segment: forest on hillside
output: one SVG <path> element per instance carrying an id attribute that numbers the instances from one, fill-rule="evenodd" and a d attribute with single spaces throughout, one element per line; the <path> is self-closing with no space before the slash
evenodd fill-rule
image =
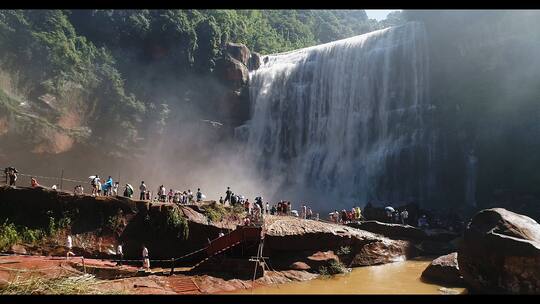
<path id="1" fill-rule="evenodd" d="M 23 95 L 24 99 L 33 100 L 45 94 L 56 96 L 56 109 L 85 109 L 84 120 L 91 133 L 73 129 L 62 130 L 78 137 L 83 142 L 90 138 L 116 148 L 137 143 L 162 128 L 172 108 L 180 107 L 185 111 L 201 110 L 197 104 L 188 105 L 190 100 L 208 100 L 209 96 L 199 96 L 200 92 L 205 90 L 217 60 L 222 54 L 223 47 L 227 42 L 243 43 L 252 51 L 266 54 L 291 50 L 364 33 L 403 22 L 399 12 L 390 15 L 388 19 L 380 22 L 368 18 L 364 10 L 2 10 L 0 14 L 0 68 L 17 88 L 18 94 L 2 89 L 0 107 L 23 115 L 17 105 L 16 95 Z M 37 121 L 31 114 L 19 119 L 19 125 L 55 125 L 54 119 Z M 119 129 L 113 135 L 107 131 L 112 124 Z"/>

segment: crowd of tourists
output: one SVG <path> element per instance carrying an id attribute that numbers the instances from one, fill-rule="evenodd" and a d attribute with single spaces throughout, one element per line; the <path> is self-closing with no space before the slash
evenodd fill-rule
<path id="1" fill-rule="evenodd" d="M 363 219 L 362 214 L 360 207 L 354 207 L 349 211 L 342 209 L 340 213 L 336 210 L 335 210 L 329 214 L 329 220 L 332 222 L 336 223 L 347 224 L 352 222 L 359 221 Z"/>

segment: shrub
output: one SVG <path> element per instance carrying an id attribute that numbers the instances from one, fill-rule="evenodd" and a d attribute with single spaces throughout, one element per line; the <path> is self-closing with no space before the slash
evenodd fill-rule
<path id="1" fill-rule="evenodd" d="M 113 216 L 109 216 L 107 219 L 107 224 L 106 222 L 107 227 L 111 229 L 111 231 L 116 232 L 120 230 L 123 226 L 122 216 L 120 215 L 115 215 Z"/>
<path id="2" fill-rule="evenodd" d="M 4 251 L 4 250 L 8 249 L 13 245 L 20 241 L 20 237 L 14 224 L 13 223 L 9 223 L 6 219 L 3 224 L 0 227 L 0 250 Z"/>
<path id="3" fill-rule="evenodd" d="M 348 246 L 343 246 L 335 253 L 339 256 L 345 256 L 350 254 L 351 252 L 351 248 Z"/>
<path id="4" fill-rule="evenodd" d="M 189 226 L 187 221 L 185 217 L 183 217 L 181 213 L 179 208 L 175 206 L 173 209 L 169 209 L 167 215 L 167 224 L 171 227 L 176 230 L 178 230 L 178 237 L 184 239 L 182 240 L 187 240 L 189 236 Z"/>
<path id="5" fill-rule="evenodd" d="M 332 260 L 329 265 L 328 270 L 330 274 L 335 274 L 344 273 L 348 272 L 348 271 L 344 264 L 338 261 Z"/>

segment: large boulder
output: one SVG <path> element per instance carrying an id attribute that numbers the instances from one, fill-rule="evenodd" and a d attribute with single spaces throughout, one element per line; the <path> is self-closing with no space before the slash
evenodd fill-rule
<path id="1" fill-rule="evenodd" d="M 249 65 L 249 61 L 251 57 L 251 53 L 249 49 L 244 44 L 234 43 L 227 43 L 226 48 L 226 53 L 243 64 L 243 65 L 247 67 Z"/>
<path id="2" fill-rule="evenodd" d="M 536 294 L 540 293 L 540 225 L 532 219 L 526 216 L 514 213 L 501 208 L 483 210 L 474 216 L 464 233 L 464 239 L 460 246 L 458 253 L 458 260 L 460 271 L 465 281 L 476 291 L 486 293 L 519 293 Z"/>
<path id="3" fill-rule="evenodd" d="M 441 256 L 431 262 L 431 264 L 423 271 L 421 276 L 422 278 L 435 283 L 456 285 L 460 286 L 464 284 L 463 279 L 459 271 L 458 260 L 458 255 L 456 251 L 447 255 Z"/>
<path id="4" fill-rule="evenodd" d="M 240 61 L 236 59 L 229 55 L 217 60 L 215 72 L 217 73 L 217 77 L 225 84 L 229 87 L 233 89 L 238 89 L 248 84 L 249 76 L 249 72 L 247 66 Z"/>
<path id="5" fill-rule="evenodd" d="M 253 52 L 252 51 L 249 61 L 248 68 L 250 71 L 255 70 L 256 70 L 260 67 L 261 63 L 261 57 L 259 53 Z"/>
<path id="6" fill-rule="evenodd" d="M 293 257 L 298 261 L 297 257 L 307 257 L 304 252 L 326 252 L 330 250 L 337 252 L 342 248 L 347 247 L 351 250 L 343 259 L 348 267 L 374 265 L 404 260 L 417 254 L 416 250 L 411 242 L 402 240 L 392 240 L 381 235 L 341 225 L 281 216 L 268 216 L 264 218 L 266 222 L 265 247 L 265 255 L 276 259 L 270 263 L 277 263 L 282 259 Z M 304 260 L 308 265 L 310 261 Z M 290 265 L 291 261 L 286 264 Z"/>

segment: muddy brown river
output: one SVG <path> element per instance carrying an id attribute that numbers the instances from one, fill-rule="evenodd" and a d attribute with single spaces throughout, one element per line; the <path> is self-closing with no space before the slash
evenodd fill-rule
<path id="1" fill-rule="evenodd" d="M 310 281 L 289 283 L 270 286 L 261 287 L 250 290 L 244 290 L 237 293 L 244 294 L 459 294 L 465 292 L 465 288 L 458 288 L 454 287 L 437 285 L 423 282 L 420 278 L 421 273 L 429 264 L 432 260 L 410 260 L 382 265 L 354 268 L 351 273 L 333 276 L 328 278 L 318 278 Z"/>

